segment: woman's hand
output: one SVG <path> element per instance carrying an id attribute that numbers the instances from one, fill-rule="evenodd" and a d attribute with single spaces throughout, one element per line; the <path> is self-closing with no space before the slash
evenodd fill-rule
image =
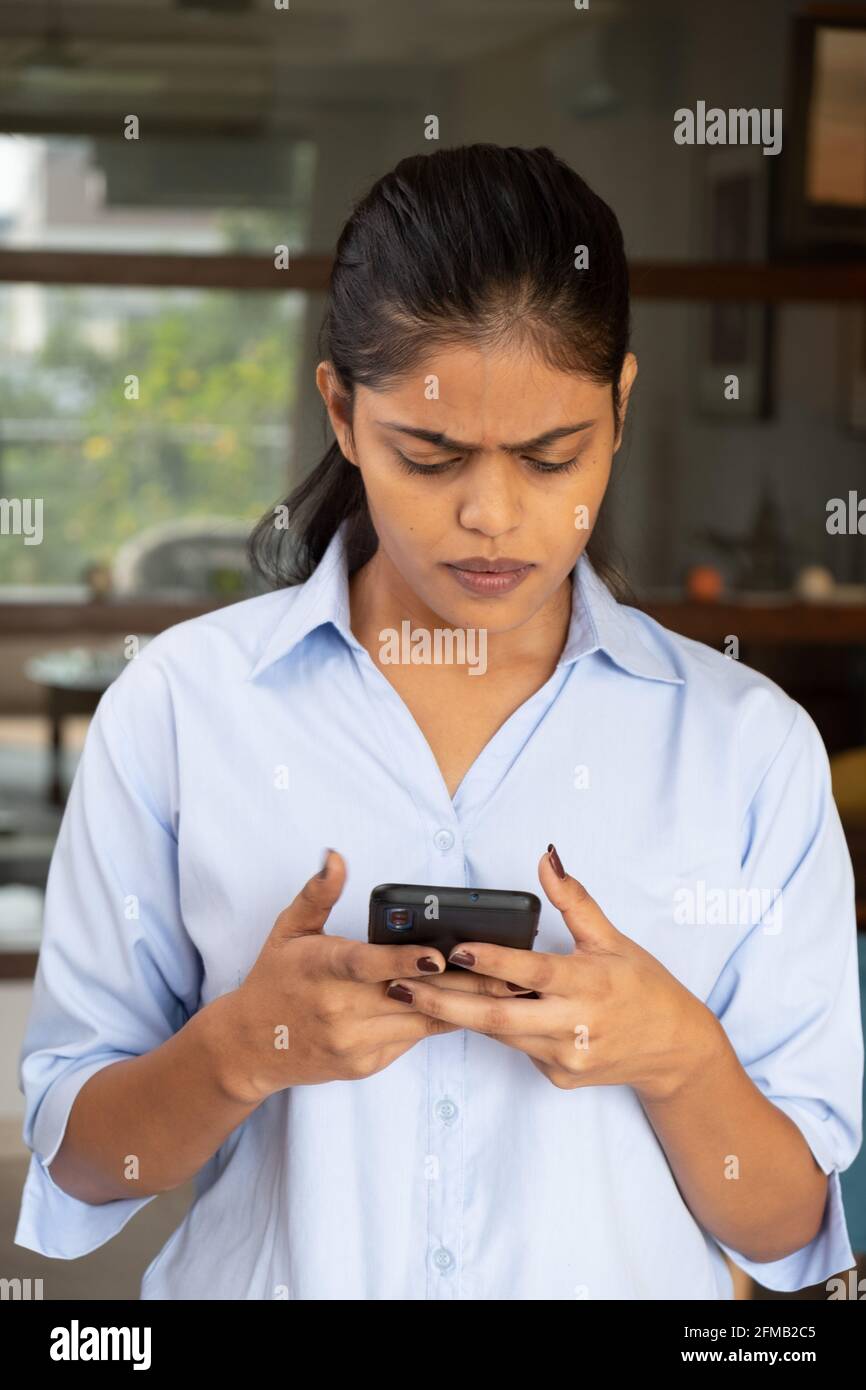
<path id="1" fill-rule="evenodd" d="M 550 902 L 560 910 L 576 946 L 570 954 L 547 953 L 466 942 L 450 953 L 448 960 L 471 971 L 535 991 L 539 998 L 486 998 L 451 990 L 448 974 L 426 980 L 394 981 L 413 994 L 411 1008 L 435 1019 L 483 1033 L 527 1053 L 541 1072 L 557 1087 L 629 1084 L 645 1099 L 665 1100 L 694 1076 L 719 1047 L 719 1023 L 711 1011 L 648 952 L 617 930 L 578 881 L 562 871 L 553 845 L 539 863 L 539 879 Z"/>
<path id="2" fill-rule="evenodd" d="M 209 1030 L 225 1093 L 242 1103 L 256 1104 L 288 1086 L 365 1078 L 391 1064 L 417 1042 L 435 1033 L 456 1031 L 459 1025 L 408 1012 L 383 986 L 399 972 L 413 981 L 445 970 L 445 956 L 434 947 L 370 943 L 325 932 L 326 922 L 343 889 L 347 872 L 342 856 L 332 849 L 326 859 L 327 876 L 314 875 L 278 917 L 245 981 L 207 1006 L 212 1026 Z M 504 982 L 452 970 L 452 992 L 509 994 Z"/>

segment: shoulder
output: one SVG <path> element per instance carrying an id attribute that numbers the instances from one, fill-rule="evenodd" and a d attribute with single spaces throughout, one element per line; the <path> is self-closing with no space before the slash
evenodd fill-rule
<path id="1" fill-rule="evenodd" d="M 681 719 L 700 735 L 730 750 L 731 757 L 735 758 L 745 793 L 754 792 L 773 762 L 782 753 L 807 756 L 821 766 L 828 760 L 819 731 L 807 711 L 772 679 L 725 652 L 670 630 L 644 612 L 621 604 L 620 608 L 636 635 L 681 678 Z"/>
<path id="2" fill-rule="evenodd" d="M 132 637 L 128 663 L 103 696 L 121 722 L 139 720 L 155 709 L 175 710 L 185 702 L 199 703 L 211 699 L 217 690 L 228 696 L 244 683 L 275 628 L 291 609 L 304 586 L 295 586 L 258 595 L 168 627 L 137 647 Z"/>

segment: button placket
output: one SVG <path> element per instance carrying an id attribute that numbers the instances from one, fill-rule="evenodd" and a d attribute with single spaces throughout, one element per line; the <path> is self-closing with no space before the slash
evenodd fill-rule
<path id="1" fill-rule="evenodd" d="M 429 1299 L 459 1299 L 459 1264 L 462 1240 L 463 1170 L 463 1075 L 465 1063 L 465 1032 L 461 1030 L 427 1039 L 428 1094 L 431 1098 L 428 1125 L 430 1163 L 428 1205 L 428 1264 L 427 1295 Z"/>
<path id="2" fill-rule="evenodd" d="M 424 1168 L 427 1185 L 427 1299 L 459 1300 L 464 1184 L 463 1157 L 463 1088 L 465 1065 L 465 1032 L 461 1030 L 429 1038 L 426 1043 L 428 1112 L 427 1145 Z M 467 872 L 461 822 L 433 753 L 407 706 L 372 661 L 364 649 L 359 655 L 359 666 L 375 715 L 375 724 L 386 757 L 393 758 L 395 739 L 389 736 L 383 711 L 389 707 L 423 752 L 425 761 L 414 760 L 415 776 L 405 784 L 423 826 L 428 852 L 428 882 L 444 886 L 467 887 Z M 437 777 L 432 782 L 423 771 L 426 764 Z"/>

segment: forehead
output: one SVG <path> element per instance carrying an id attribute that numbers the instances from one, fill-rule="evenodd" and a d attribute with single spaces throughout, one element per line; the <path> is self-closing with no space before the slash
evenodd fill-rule
<path id="1" fill-rule="evenodd" d="M 554 369 L 527 349 L 516 347 L 490 349 L 459 345 L 430 352 L 400 384 L 384 392 L 358 387 L 358 401 L 371 421 L 388 419 L 421 428 L 441 431 L 457 439 L 529 439 L 572 420 L 599 416 L 610 402 L 610 387 L 591 382 L 577 373 Z"/>

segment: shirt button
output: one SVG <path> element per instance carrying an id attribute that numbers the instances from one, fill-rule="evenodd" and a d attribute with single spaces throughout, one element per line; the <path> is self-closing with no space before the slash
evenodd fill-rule
<path id="1" fill-rule="evenodd" d="M 454 843 L 454 835 L 450 830 L 444 829 L 438 829 L 434 836 L 434 842 L 441 851 L 446 851 L 451 849 Z"/>
<path id="2" fill-rule="evenodd" d="M 443 1099 L 437 1103 L 436 1112 L 440 1119 L 446 1122 L 451 1120 L 457 1115 L 457 1108 L 454 1102 L 449 1099 Z"/>
<path id="3" fill-rule="evenodd" d="M 443 1273 L 450 1269 L 454 1264 L 454 1260 L 451 1252 L 443 1247 L 439 1247 L 433 1254 L 433 1259 L 436 1266 Z"/>

